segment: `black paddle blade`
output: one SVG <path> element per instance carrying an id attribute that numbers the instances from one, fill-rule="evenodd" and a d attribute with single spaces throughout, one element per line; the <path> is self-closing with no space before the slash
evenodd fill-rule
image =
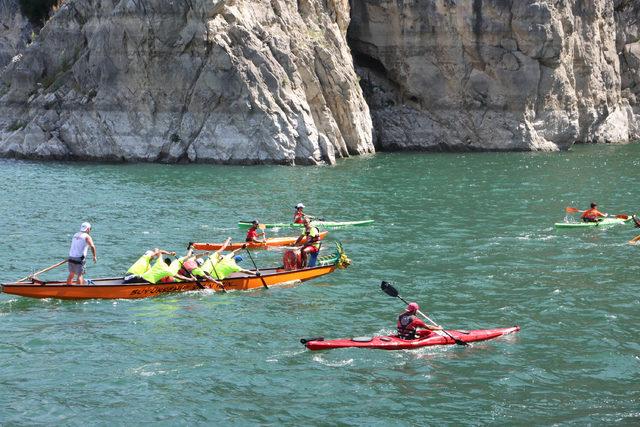
<path id="1" fill-rule="evenodd" d="M 381 284 L 381 289 L 388 295 L 394 297 L 398 297 L 399 293 L 398 292 L 390 283 L 386 281 L 382 281 Z"/>
<path id="2" fill-rule="evenodd" d="M 307 342 L 314 341 L 324 341 L 324 337 L 314 337 L 312 338 L 304 338 L 300 339 L 301 344 L 306 344 Z"/>

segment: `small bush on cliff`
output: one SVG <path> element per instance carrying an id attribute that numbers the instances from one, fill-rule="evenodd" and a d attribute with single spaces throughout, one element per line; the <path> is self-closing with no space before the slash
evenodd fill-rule
<path id="1" fill-rule="evenodd" d="M 52 10 L 57 10 L 65 0 L 19 0 L 22 12 L 34 25 L 41 26 L 46 22 Z"/>

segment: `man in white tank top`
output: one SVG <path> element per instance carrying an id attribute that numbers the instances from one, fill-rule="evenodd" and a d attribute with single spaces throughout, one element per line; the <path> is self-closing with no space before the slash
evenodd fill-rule
<path id="1" fill-rule="evenodd" d="M 84 278 L 86 258 L 87 252 L 90 247 L 92 251 L 94 264 L 97 261 L 96 248 L 92 239 L 89 234 L 91 230 L 91 223 L 85 222 L 81 224 L 80 231 L 73 236 L 69 253 L 68 263 L 69 273 L 67 280 L 67 285 L 72 284 L 73 279 L 77 274 L 77 284 L 84 285 Z"/>

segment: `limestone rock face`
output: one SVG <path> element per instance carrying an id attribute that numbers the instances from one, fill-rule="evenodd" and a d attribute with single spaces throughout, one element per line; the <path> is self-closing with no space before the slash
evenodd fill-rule
<path id="1" fill-rule="evenodd" d="M 31 24 L 22 14 L 19 5 L 18 0 L 0 0 L 0 69 L 4 68 L 16 55 L 26 47 L 32 30 Z"/>
<path id="2" fill-rule="evenodd" d="M 376 146 L 383 149 L 448 150 L 552 150 L 566 149 L 576 142 L 627 142 L 637 124 L 628 101 L 622 97 L 619 56 L 616 50 L 616 14 L 621 14 L 611 0 L 530 0 L 514 1 L 492 0 L 421 0 L 410 2 L 391 0 L 353 0 L 349 40 L 374 123 Z M 637 47 L 625 38 L 624 58 L 630 63 L 637 64 Z M 637 1 L 621 1 L 629 12 L 629 21 L 638 20 Z M 628 65 L 628 85 L 638 74 L 634 65 Z"/>
<path id="3" fill-rule="evenodd" d="M 0 155 L 24 157 L 138 161 L 305 164 L 334 163 L 336 158 L 372 152 L 372 124 L 346 42 L 349 13 L 348 0 L 189 0 L 67 0 L 41 31 L 36 41 L 23 51 L 20 59 L 9 64 L 0 77 Z"/>
<path id="4" fill-rule="evenodd" d="M 617 28 L 616 48 L 619 55 L 621 68 L 621 82 L 622 96 L 626 99 L 630 106 L 630 115 L 629 119 L 630 127 L 630 138 L 635 139 L 640 139 L 640 2 L 628 0 L 615 0 L 615 13 Z"/>

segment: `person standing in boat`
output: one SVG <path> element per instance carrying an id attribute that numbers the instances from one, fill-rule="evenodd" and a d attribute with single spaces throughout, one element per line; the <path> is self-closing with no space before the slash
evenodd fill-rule
<path id="1" fill-rule="evenodd" d="M 418 304 L 414 302 L 410 302 L 407 306 L 404 312 L 399 315 L 397 325 L 398 336 L 403 339 L 410 340 L 418 338 L 424 338 L 428 336 L 432 330 L 442 330 L 442 327 L 438 326 L 432 326 L 427 324 L 415 315 L 420 309 Z M 427 329 L 427 331 L 418 331 L 417 328 Z"/>
<path id="2" fill-rule="evenodd" d="M 259 222 L 256 218 L 252 221 L 252 225 L 247 232 L 245 241 L 248 243 L 255 243 L 262 244 L 266 242 L 265 232 L 259 233 L 258 234 Z M 262 235 L 262 240 L 257 236 Z"/>
<path id="3" fill-rule="evenodd" d="M 320 233 L 318 227 L 312 226 L 309 218 L 305 217 L 303 220 L 304 227 L 303 231 L 294 244 L 293 246 L 302 245 L 301 249 L 302 263 L 304 266 L 311 267 L 315 266 L 320 247 Z"/>
<path id="4" fill-rule="evenodd" d="M 590 203 L 590 209 L 585 210 L 582 214 L 581 219 L 585 222 L 598 222 L 599 218 L 603 218 L 608 216 L 608 214 L 600 212 L 597 208 L 597 203 Z"/>
<path id="5" fill-rule="evenodd" d="M 97 263 L 96 247 L 89 233 L 91 232 L 91 224 L 87 222 L 82 222 L 79 232 L 75 233 L 72 239 L 69 253 L 68 264 L 69 273 L 66 284 L 71 285 L 75 276 L 77 276 L 76 284 L 84 285 L 84 277 L 87 251 L 91 247 L 94 263 Z"/>

